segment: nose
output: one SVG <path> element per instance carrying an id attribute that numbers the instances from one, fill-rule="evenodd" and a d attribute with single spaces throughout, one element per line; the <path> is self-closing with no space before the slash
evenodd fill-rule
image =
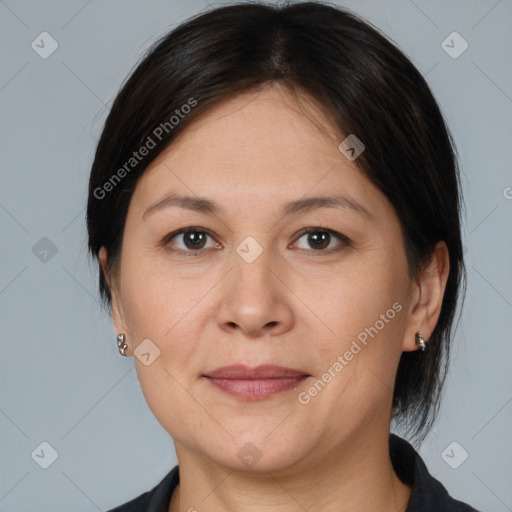
<path id="1" fill-rule="evenodd" d="M 270 255 L 264 251 L 252 264 L 247 262 L 237 255 L 234 255 L 234 267 L 222 284 L 221 293 L 217 314 L 217 323 L 221 329 L 232 334 L 238 332 L 248 337 L 255 338 L 266 336 L 276 336 L 284 333 L 292 328 L 294 320 L 292 305 L 293 292 L 285 284 L 287 280 L 277 264 L 271 261 Z"/>

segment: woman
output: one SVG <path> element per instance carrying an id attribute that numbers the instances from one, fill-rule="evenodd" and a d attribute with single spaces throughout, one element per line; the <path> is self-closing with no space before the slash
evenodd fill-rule
<path id="1" fill-rule="evenodd" d="M 475 510 L 449 496 L 442 484 L 432 477 L 412 445 L 389 431 L 392 418 L 420 441 L 434 421 L 445 373 L 457 301 L 464 279 L 459 213 L 460 203 L 459 176 L 453 144 L 434 98 L 420 73 L 398 49 L 367 23 L 338 7 L 308 2 L 279 7 L 257 4 L 227 6 L 206 12 L 179 26 L 153 46 L 119 92 L 104 127 L 91 172 L 87 216 L 90 251 L 100 264 L 99 290 L 112 312 L 120 354 L 133 357 L 143 393 L 153 413 L 174 440 L 178 463 L 155 488 L 114 510 L 155 512 L 252 510 L 365 511 Z"/>

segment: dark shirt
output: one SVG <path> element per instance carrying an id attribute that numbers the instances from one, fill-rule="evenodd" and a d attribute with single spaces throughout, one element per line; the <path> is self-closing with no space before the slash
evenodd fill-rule
<path id="1" fill-rule="evenodd" d="M 412 487 L 412 491 L 406 512 L 477 512 L 475 509 L 464 503 L 451 498 L 441 483 L 430 475 L 425 464 L 420 456 L 408 442 L 394 434 L 390 434 L 389 444 L 390 456 L 395 472 L 402 481 Z M 179 482 L 179 469 L 176 465 L 153 489 L 126 503 L 107 512 L 167 512 L 172 494 Z"/>

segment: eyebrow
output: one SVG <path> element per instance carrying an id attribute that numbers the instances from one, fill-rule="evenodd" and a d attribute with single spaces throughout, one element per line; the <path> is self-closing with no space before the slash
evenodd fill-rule
<path id="1" fill-rule="evenodd" d="M 282 213 L 283 217 L 311 211 L 322 208 L 341 208 L 351 210 L 366 217 L 371 220 L 375 220 L 374 215 L 364 206 L 353 198 L 343 195 L 336 194 L 327 196 L 319 196 L 304 198 L 286 203 L 283 208 Z M 150 205 L 144 212 L 142 218 L 145 220 L 150 214 L 168 207 L 178 207 L 201 213 L 209 214 L 216 216 L 225 213 L 224 209 L 213 201 L 209 199 L 197 196 L 189 196 L 177 194 L 170 194 Z"/>

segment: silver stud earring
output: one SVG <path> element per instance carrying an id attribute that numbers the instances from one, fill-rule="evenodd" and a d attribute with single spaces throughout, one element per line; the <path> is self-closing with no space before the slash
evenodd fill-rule
<path id="1" fill-rule="evenodd" d="M 122 356 L 126 356 L 126 350 L 128 346 L 125 342 L 125 335 L 122 333 L 117 335 L 117 343 L 119 352 Z"/>
<path id="2" fill-rule="evenodd" d="M 416 342 L 419 346 L 422 351 L 424 351 L 426 350 L 426 346 L 425 341 L 421 333 L 419 332 L 415 334 L 416 340 Z"/>

